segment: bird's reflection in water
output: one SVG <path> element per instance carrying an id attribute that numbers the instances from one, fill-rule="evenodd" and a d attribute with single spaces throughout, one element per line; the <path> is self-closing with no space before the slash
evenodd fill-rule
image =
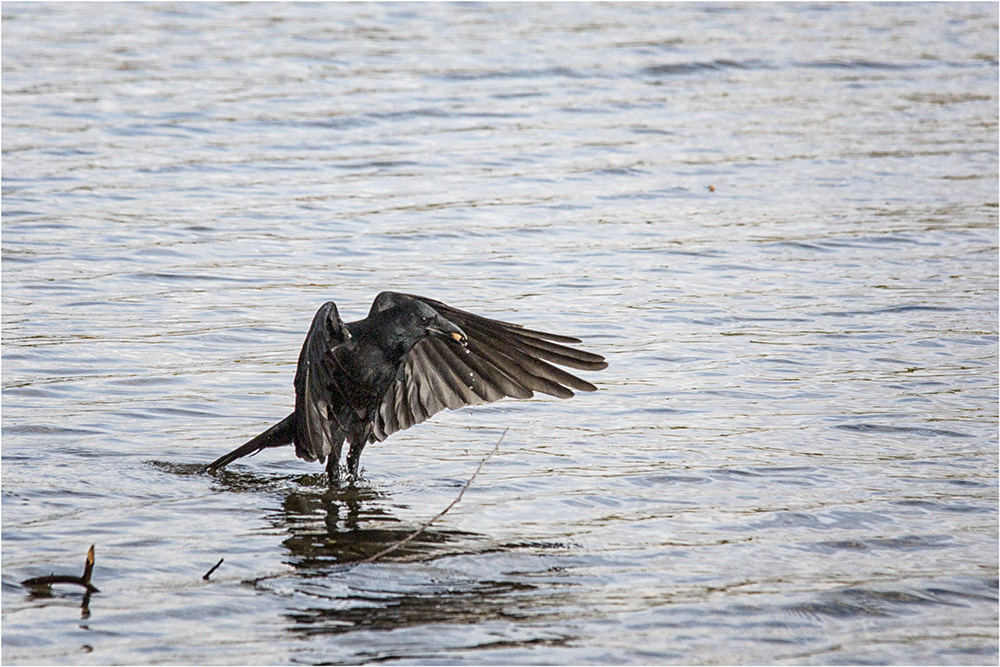
<path id="1" fill-rule="evenodd" d="M 347 564 L 362 560 L 409 536 L 419 525 L 394 517 L 390 495 L 363 482 L 334 488 L 301 487 L 285 495 L 280 512 L 267 518 L 276 526 L 288 531 L 289 536 L 282 542 L 296 571 L 295 581 L 271 582 L 283 590 L 294 589 L 287 614 L 289 632 L 309 636 L 377 630 L 396 630 L 440 623 L 477 625 L 484 622 L 540 615 L 534 600 L 535 585 L 527 582 L 524 574 L 504 573 L 514 565 L 508 559 L 510 546 L 499 546 L 481 535 L 431 526 L 403 547 L 371 564 L 355 567 Z M 460 555 L 490 559 L 490 576 L 486 579 L 437 565 L 439 558 Z M 391 646 L 380 649 L 389 653 L 369 656 L 374 659 L 397 654 Z M 484 642 L 496 642 L 496 634 L 487 636 L 484 629 Z M 569 638 L 547 636 L 546 641 L 562 642 Z"/>
<path id="2" fill-rule="evenodd" d="M 443 624 L 466 626 L 463 646 L 515 647 L 541 644 L 558 645 L 573 641 L 574 637 L 545 628 L 544 618 L 559 613 L 568 593 L 564 586 L 540 588 L 534 581 L 541 575 L 564 580 L 557 562 L 566 545 L 533 543 L 500 545 L 480 534 L 430 526 L 408 544 L 368 565 L 358 562 L 410 536 L 421 524 L 395 516 L 391 495 L 362 480 L 329 488 L 324 475 L 262 477 L 234 469 L 215 474 L 215 479 L 234 492 L 278 492 L 281 496 L 280 509 L 267 515 L 266 521 L 289 536 L 282 541 L 294 573 L 252 582 L 259 589 L 277 591 L 288 600 L 288 631 L 304 637 L 411 628 L 422 638 L 422 627 Z M 404 644 L 370 645 L 364 652 L 340 656 L 343 661 L 350 662 L 404 658 L 416 651 L 428 651 L 433 647 Z M 520 633 L 517 639 L 498 639 L 498 633 L 516 618 L 542 623 L 537 632 Z M 442 564 L 441 558 L 461 555 L 483 560 L 472 566 L 473 571 L 491 573 L 485 578 Z M 428 508 L 429 519 L 437 508 Z"/>
<path id="3" fill-rule="evenodd" d="M 276 526 L 288 531 L 290 535 L 283 543 L 292 556 L 290 564 L 298 570 L 310 571 L 334 564 L 351 563 L 365 559 L 406 538 L 417 529 L 416 525 L 402 521 L 393 515 L 385 494 L 361 482 L 330 488 L 305 488 L 288 493 L 283 500 L 281 512 L 268 518 Z M 418 559 L 447 552 L 443 545 L 476 539 L 474 534 L 431 526 L 410 542 L 383 558 L 393 561 Z"/>
<path id="4" fill-rule="evenodd" d="M 281 509 L 264 517 L 276 528 L 290 534 L 283 543 L 293 557 L 288 563 L 299 570 L 307 571 L 332 565 L 353 563 L 365 559 L 406 538 L 420 525 L 402 521 L 392 514 L 389 496 L 371 485 L 364 478 L 328 487 L 326 474 L 264 476 L 234 468 L 219 471 L 213 474 L 214 481 L 231 493 L 278 493 L 282 495 Z M 462 553 L 462 548 L 449 549 L 446 545 L 455 546 L 464 541 L 467 547 L 481 537 L 469 532 L 437 528 L 433 524 L 404 546 L 381 559 L 387 561 L 412 560 L 447 553 Z M 175 474 L 205 474 L 205 465 L 175 464 L 159 461 L 149 461 L 151 465 Z"/>

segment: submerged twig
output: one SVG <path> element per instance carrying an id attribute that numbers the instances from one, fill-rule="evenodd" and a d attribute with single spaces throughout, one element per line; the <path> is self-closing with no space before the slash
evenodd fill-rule
<path id="1" fill-rule="evenodd" d="M 49 587 L 53 584 L 62 583 L 79 585 L 85 588 L 88 595 L 100 591 L 90 583 L 91 576 L 95 561 L 95 546 L 91 545 L 86 556 L 84 572 L 80 577 L 69 575 L 57 575 L 53 574 L 46 576 L 27 579 L 22 581 L 22 585 L 31 588 L 38 588 Z"/>
<path id="2" fill-rule="evenodd" d="M 504 429 L 493 448 L 482 460 L 472 475 L 464 485 L 454 500 L 438 514 L 423 524 L 413 532 L 401 540 L 394 543 L 371 556 L 355 562 L 351 564 L 359 564 L 370 563 L 406 545 L 421 534 L 434 522 L 442 517 L 459 502 L 468 488 L 478 475 L 486 462 L 498 449 L 509 428 Z"/>
<path id="3" fill-rule="evenodd" d="M 203 575 L 202 579 L 207 581 L 212 573 L 224 562 L 224 558 L 220 558 L 220 560 L 207 572 Z"/>

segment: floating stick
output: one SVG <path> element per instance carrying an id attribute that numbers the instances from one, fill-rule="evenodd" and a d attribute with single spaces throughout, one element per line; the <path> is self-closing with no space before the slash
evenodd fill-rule
<path id="1" fill-rule="evenodd" d="M 95 546 L 91 545 L 87 554 L 84 571 L 82 576 L 78 577 L 70 575 L 58 575 L 52 574 L 47 576 L 32 578 L 23 581 L 22 585 L 31 588 L 46 588 L 56 583 L 62 583 L 79 585 L 86 589 L 87 594 L 98 592 L 100 591 L 90 583 L 91 576 L 95 561 Z"/>
<path id="2" fill-rule="evenodd" d="M 223 562 L 225 558 L 220 558 L 220 560 L 207 572 L 203 575 L 202 579 L 208 581 L 210 576 Z"/>

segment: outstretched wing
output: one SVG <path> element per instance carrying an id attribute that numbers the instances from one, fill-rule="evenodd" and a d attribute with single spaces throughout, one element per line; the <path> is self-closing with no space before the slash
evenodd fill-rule
<path id="1" fill-rule="evenodd" d="M 373 421 L 372 438 L 382 441 L 392 433 L 421 422 L 441 410 L 496 401 L 505 397 L 530 398 L 537 391 L 563 398 L 573 396 L 573 390 L 595 391 L 595 386 L 559 368 L 555 364 L 581 370 L 600 370 L 607 367 L 604 357 L 566 346 L 581 341 L 575 338 L 531 330 L 519 325 L 486 318 L 447 305 L 434 299 L 385 291 L 377 297 L 370 312 L 374 314 L 408 300 L 420 300 L 464 332 L 467 339 L 464 345 L 448 337 L 429 336 L 414 346 L 404 359 L 396 378 L 382 398 Z"/>
<path id="2" fill-rule="evenodd" d="M 323 461 L 332 454 L 338 458 L 344 439 L 344 430 L 337 421 L 337 416 L 347 406 L 334 374 L 336 368 L 333 355 L 337 347 L 345 343 L 350 337 L 333 302 L 326 302 L 316 313 L 300 353 L 294 383 L 296 398 L 296 425 L 294 439 L 297 456 L 308 461 L 318 460 Z"/>

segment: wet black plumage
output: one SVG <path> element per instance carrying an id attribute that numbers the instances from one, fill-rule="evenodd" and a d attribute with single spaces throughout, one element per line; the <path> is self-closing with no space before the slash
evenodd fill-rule
<path id="1" fill-rule="evenodd" d="M 326 303 L 317 311 L 301 351 L 294 383 L 296 397 L 295 412 L 241 447 L 211 463 L 207 469 L 213 472 L 238 459 L 266 448 L 294 443 L 297 456 L 308 461 L 326 461 L 331 482 L 338 478 L 341 449 L 345 440 L 349 443 L 348 470 L 356 475 L 361 453 L 367 443 L 385 440 L 390 434 L 417 424 L 442 410 L 495 401 L 505 397 L 530 398 L 537 391 L 563 398 L 573 397 L 573 390 L 594 391 L 597 387 L 555 366 L 594 371 L 607 367 L 604 357 L 565 345 L 581 342 L 576 338 L 537 331 L 459 310 L 433 299 L 385 291 L 377 296 L 366 319 L 344 324 L 333 302 Z"/>

